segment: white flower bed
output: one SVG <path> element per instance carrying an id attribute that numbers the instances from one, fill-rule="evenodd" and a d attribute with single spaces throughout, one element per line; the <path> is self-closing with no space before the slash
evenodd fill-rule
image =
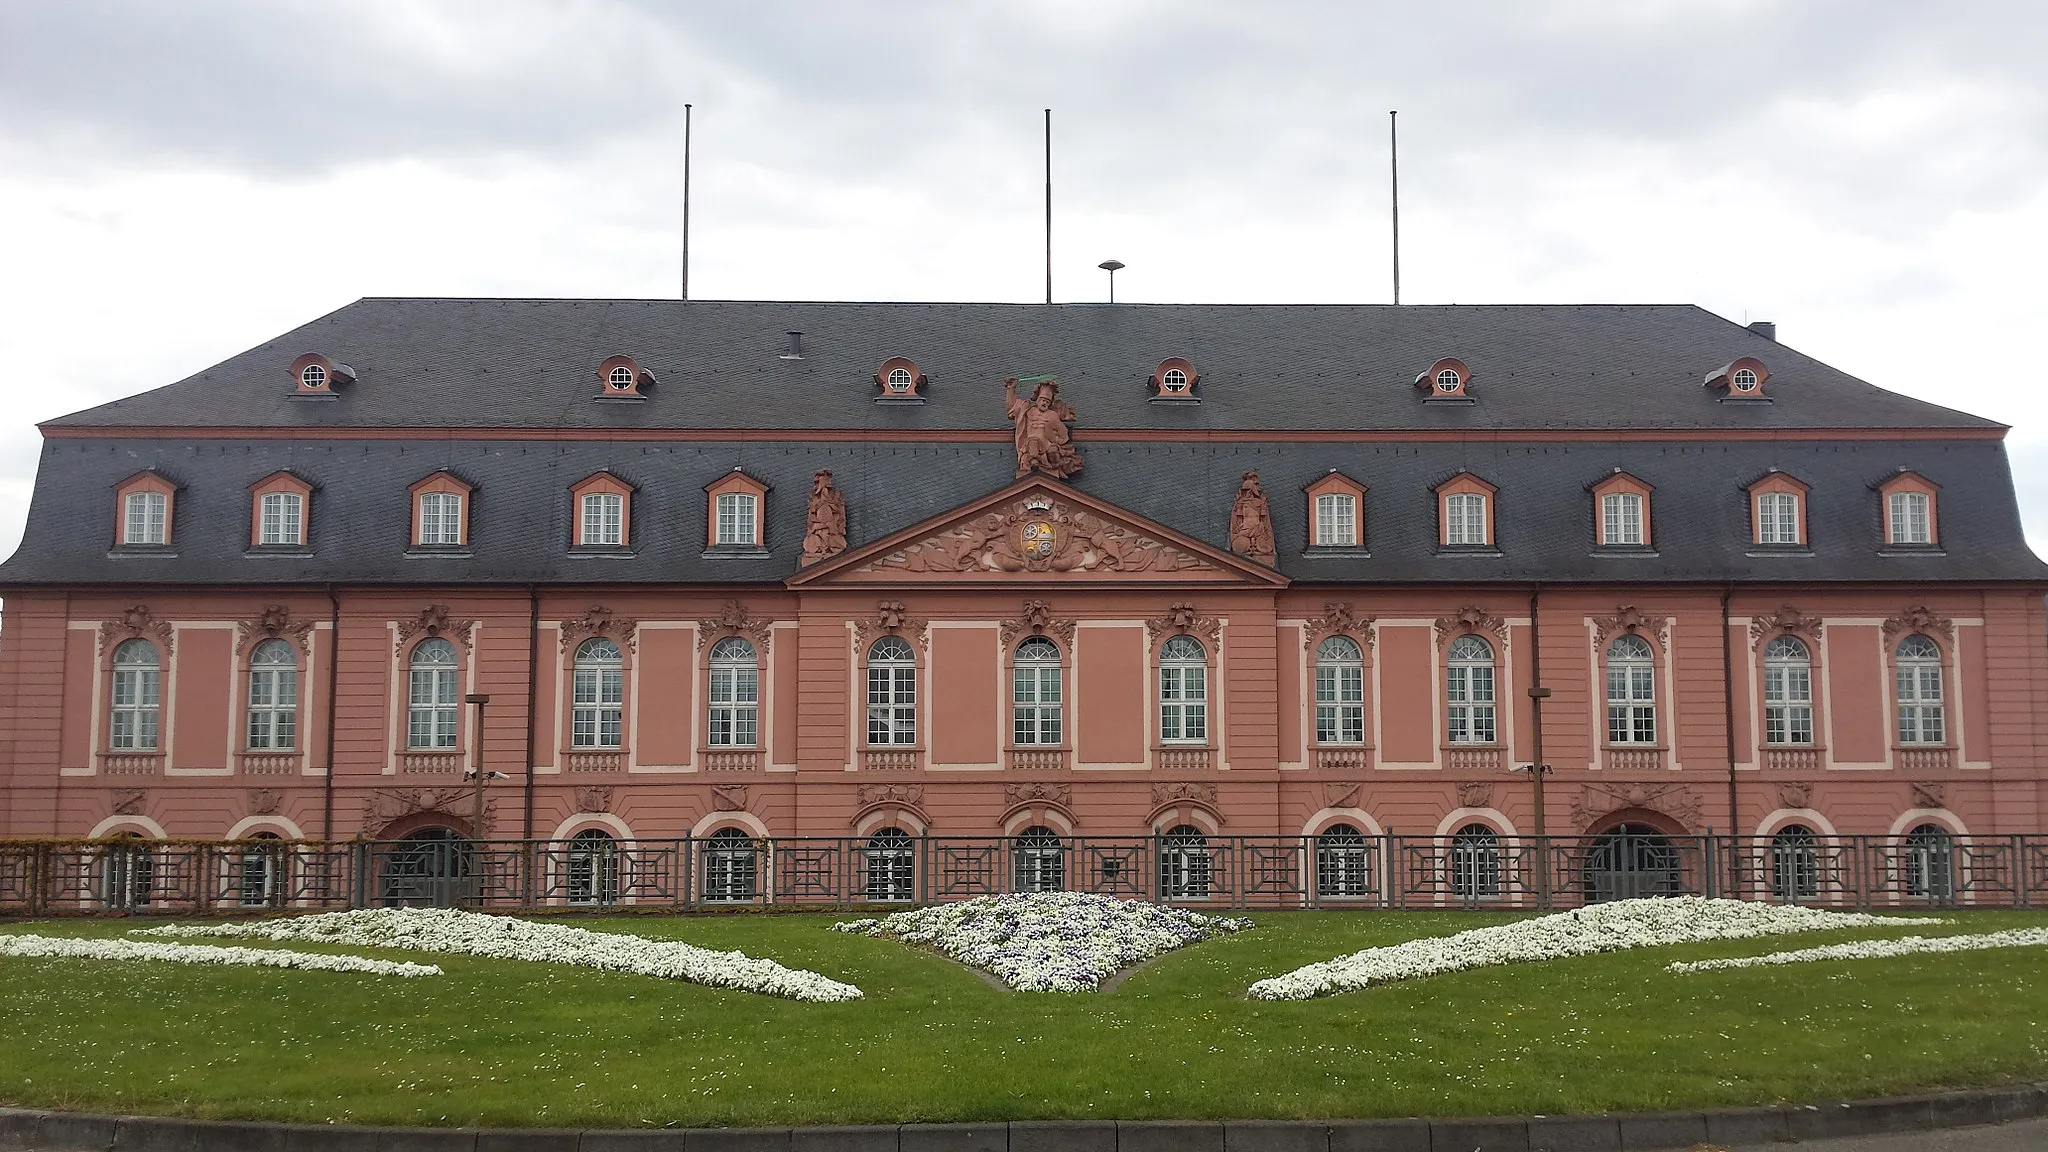
<path id="1" fill-rule="evenodd" d="M 436 966 L 341 955 L 315 954 L 243 947 L 174 944 L 111 939 L 88 939 L 0 934 L 0 956 L 39 958 L 74 958 L 287 968 L 307 970 L 351 972 L 410 977 L 441 975 L 443 970 Z"/>
<path id="2" fill-rule="evenodd" d="M 736 951 L 718 952 L 683 943 L 448 909 L 378 909 L 313 915 L 270 921 L 200 925 L 170 925 L 138 931 L 144 934 L 166 936 L 211 936 L 310 941 L 449 953 L 570 965 L 670 979 L 814 1002 L 833 1002 L 860 999 L 861 990 L 810 971 L 792 969 Z"/>
<path id="3" fill-rule="evenodd" d="M 837 924 L 833 929 L 929 946 L 961 963 L 990 972 L 1018 991 L 1079 992 L 1094 991 L 1103 979 L 1126 967 L 1207 938 L 1252 928 L 1251 920 L 1214 917 L 1142 902 L 1084 893 L 1049 892 L 982 897 Z"/>
<path id="4" fill-rule="evenodd" d="M 1945 953 L 2017 947 L 2048 946 L 2048 928 L 2025 928 L 1982 934 L 1930 937 L 1909 936 L 1901 938 L 1847 943 L 1771 953 L 1757 956 L 1673 962 L 1667 971 L 1682 973 L 1831 960 L 1869 959 L 1918 954 Z"/>
<path id="5" fill-rule="evenodd" d="M 1490 965 L 1552 959 L 1663 945 L 1859 927 L 1890 927 L 1946 923 L 1938 919 L 1884 917 L 1736 900 L 1678 897 L 1623 900 L 1502 925 L 1371 949 L 1256 982 L 1248 992 L 1254 999 L 1300 1000 L 1378 985 Z"/>

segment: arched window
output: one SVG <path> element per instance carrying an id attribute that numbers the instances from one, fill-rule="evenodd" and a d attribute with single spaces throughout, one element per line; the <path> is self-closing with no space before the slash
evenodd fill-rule
<path id="1" fill-rule="evenodd" d="M 1924 823 L 1913 828 L 1905 838 L 1903 863 L 1905 887 L 1907 896 L 1943 901 L 1952 898 L 1954 889 L 1952 838 L 1946 829 L 1934 823 Z"/>
<path id="2" fill-rule="evenodd" d="M 1655 710 L 1655 676 L 1652 650 L 1647 640 L 1632 634 L 1625 634 L 1613 640 L 1607 651 L 1607 713 L 1608 741 L 1613 744 L 1655 744 L 1657 737 Z"/>
<path id="3" fill-rule="evenodd" d="M 117 834 L 115 843 L 106 848 L 101 859 L 100 896 L 105 907 L 116 909 L 142 908 L 150 904 L 154 887 L 154 857 L 146 839 L 140 833 L 128 831 Z"/>
<path id="4" fill-rule="evenodd" d="M 619 748 L 622 743 L 623 715 L 623 658 L 619 646 L 607 637 L 593 637 L 583 642 L 575 652 L 572 686 L 572 746 L 579 748 Z"/>
<path id="5" fill-rule="evenodd" d="M 1059 745 L 1063 738 L 1061 655 L 1057 646 L 1044 636 L 1034 636 L 1023 641 L 1016 650 L 1013 680 L 1013 737 L 1016 745 Z"/>
<path id="6" fill-rule="evenodd" d="M 1316 893 L 1322 899 L 1354 899 L 1372 895 L 1372 857 L 1367 841 L 1357 828 L 1350 824 L 1340 823 L 1329 827 L 1316 837 Z"/>
<path id="7" fill-rule="evenodd" d="M 1491 744 L 1496 742 L 1494 652 L 1490 644 L 1478 635 L 1464 635 L 1454 641 L 1449 649 L 1446 667 L 1447 739 L 1451 744 Z"/>
<path id="8" fill-rule="evenodd" d="M 1184 392 L 1188 386 L 1188 378 L 1186 372 L 1178 368 L 1169 368 L 1161 376 L 1161 384 L 1162 390 L 1170 392 Z"/>
<path id="9" fill-rule="evenodd" d="M 1316 740 L 1322 744 L 1362 744 L 1364 740 L 1363 652 L 1357 642 L 1345 636 L 1331 636 L 1317 647 L 1315 671 Z"/>
<path id="10" fill-rule="evenodd" d="M 756 888 L 757 851 L 755 843 L 743 830 L 725 827 L 707 838 L 703 855 L 703 899 L 709 902 L 746 902 L 755 898 Z"/>
<path id="11" fill-rule="evenodd" d="M 110 744 L 114 750 L 155 752 L 159 747 L 161 670 L 159 651 L 147 640 L 135 638 L 124 642 L 115 651 L 113 662 Z"/>
<path id="12" fill-rule="evenodd" d="M 1937 644 L 1927 636 L 1916 634 L 1902 640 L 1896 650 L 1895 672 L 1898 740 L 1901 744 L 1940 745 L 1945 742 L 1941 653 Z"/>
<path id="13" fill-rule="evenodd" d="M 1043 825 L 1035 825 L 1025 829 L 1013 842 L 1013 866 L 1014 888 L 1017 892 L 1042 892 L 1063 890 L 1065 851 L 1061 838 L 1055 830 Z"/>
<path id="14" fill-rule="evenodd" d="M 259 540 L 262 546 L 295 546 L 303 543 L 303 496 L 296 492 L 268 492 L 260 497 Z"/>
<path id="15" fill-rule="evenodd" d="M 247 739 L 249 749 L 275 751 L 296 749 L 297 685 L 296 652 L 291 644 L 278 638 L 260 643 L 251 654 L 249 675 Z"/>
<path id="16" fill-rule="evenodd" d="M 897 828 L 886 828 L 877 831 L 868 839 L 864 851 L 866 871 L 865 896 L 869 903 L 908 902 L 915 898 L 915 846 L 909 834 Z"/>
<path id="17" fill-rule="evenodd" d="M 422 641 L 413 649 L 409 674 L 408 744 L 409 749 L 452 749 L 456 747 L 458 724 L 457 654 L 452 642 L 436 637 Z"/>
<path id="18" fill-rule="evenodd" d="M 915 656 L 909 643 L 899 636 L 889 635 L 877 640 L 869 649 L 867 676 L 867 729 L 869 745 L 910 745 L 916 743 L 916 677 Z"/>
<path id="19" fill-rule="evenodd" d="M 318 364 L 309 364 L 302 370 L 301 377 L 302 387 L 311 390 L 321 389 L 326 386 L 327 378 L 327 373 L 324 367 Z"/>
<path id="20" fill-rule="evenodd" d="M 1806 644 L 1793 636 L 1778 636 L 1765 648 L 1763 685 L 1765 737 L 1768 744 L 1808 745 L 1814 742 L 1811 660 Z"/>
<path id="21" fill-rule="evenodd" d="M 1782 828 L 1773 836 L 1770 849 L 1770 894 L 1772 899 L 1790 903 L 1817 896 L 1819 863 L 1817 838 L 1812 829 L 1800 824 L 1790 824 Z"/>
<path id="22" fill-rule="evenodd" d="M 715 747 L 751 747 L 756 745 L 758 732 L 759 676 L 754 647 L 741 637 L 726 637 L 712 646 L 709 663 L 709 707 L 707 743 Z"/>
<path id="23" fill-rule="evenodd" d="M 1732 385 L 1736 391 L 1747 392 L 1753 391 L 1758 386 L 1758 378 L 1756 373 L 1748 368 L 1736 369 L 1732 376 Z"/>
<path id="24" fill-rule="evenodd" d="M 909 369 L 898 367 L 890 371 L 887 377 L 887 382 L 891 390 L 898 391 L 908 389 L 914 381 Z"/>
<path id="25" fill-rule="evenodd" d="M 1161 648 L 1159 660 L 1160 738 L 1165 743 L 1203 744 L 1207 742 L 1206 649 L 1191 636 L 1181 635 L 1169 639 Z"/>
<path id="26" fill-rule="evenodd" d="M 239 905 L 246 907 L 270 906 L 278 901 L 284 862 L 281 837 L 273 831 L 257 831 L 247 839 L 262 842 L 246 845 L 236 865 Z"/>
<path id="27" fill-rule="evenodd" d="M 1499 836 L 1490 826 L 1474 822 L 1460 827 L 1452 836 L 1450 877 L 1452 893 L 1460 898 L 1471 899 L 1498 896 L 1501 890 Z"/>
<path id="28" fill-rule="evenodd" d="M 608 382 L 610 387 L 617 390 L 623 390 L 632 389 L 634 382 L 634 375 L 632 369 L 624 364 L 611 368 L 608 374 Z"/>
<path id="29" fill-rule="evenodd" d="M 1435 382 L 1438 391 L 1444 393 L 1454 393 L 1459 390 L 1461 382 L 1458 372 L 1454 369 L 1445 368 L 1436 373 Z"/>
<path id="30" fill-rule="evenodd" d="M 1198 827 L 1183 824 L 1173 827 L 1161 838 L 1159 852 L 1160 896 L 1166 900 L 1206 899 L 1210 895 L 1212 863 L 1206 837 Z"/>
<path id="31" fill-rule="evenodd" d="M 618 899 L 620 857 L 616 840 L 603 830 L 593 828 L 578 832 L 571 840 L 566 859 L 565 877 L 568 903 L 578 905 L 613 905 Z"/>

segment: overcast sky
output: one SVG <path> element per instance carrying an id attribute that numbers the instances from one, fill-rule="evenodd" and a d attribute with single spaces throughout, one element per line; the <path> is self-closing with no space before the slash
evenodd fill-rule
<path id="1" fill-rule="evenodd" d="M 692 296 L 703 298 L 1031 301 L 1043 297 L 1041 108 L 1054 107 L 1057 299 L 1100 299 L 1103 258 L 1122 259 L 1121 301 L 1380 302 L 1388 300 L 1387 110 L 1401 110 L 1404 302 L 1692 302 L 1737 320 L 1776 319 L 1782 341 L 1880 385 L 2005 421 L 2031 540 L 2048 552 L 2048 398 L 2034 362 L 2048 279 L 2048 5 L 1615 0 L 1499 3 L 1053 2 L 445 3 L 0 0 L 0 553 L 18 542 L 44 419 L 175 380 L 366 295 L 669 296 L 678 293 L 683 104 L 695 103 Z"/>

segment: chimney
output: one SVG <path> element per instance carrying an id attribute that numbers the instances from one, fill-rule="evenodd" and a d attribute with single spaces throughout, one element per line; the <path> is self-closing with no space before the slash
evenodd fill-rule
<path id="1" fill-rule="evenodd" d="M 804 359 L 802 343 L 803 332 L 793 330 L 786 332 L 787 343 L 785 351 L 778 357 L 783 360 L 800 360 Z"/>
<path id="2" fill-rule="evenodd" d="M 1775 322 L 1758 320 L 1750 323 L 1748 327 L 1751 331 L 1767 339 L 1775 342 L 1777 338 L 1777 326 Z"/>

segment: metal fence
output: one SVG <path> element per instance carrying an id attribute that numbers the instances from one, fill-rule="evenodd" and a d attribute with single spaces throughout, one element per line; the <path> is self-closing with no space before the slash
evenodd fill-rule
<path id="1" fill-rule="evenodd" d="M 1667 836 L 1628 831 L 1594 837 L 1396 836 L 1203 836 L 952 838 L 889 834 L 866 838 L 750 838 L 736 834 L 668 840 L 625 840 L 587 834 L 571 840 L 469 841 L 447 836 L 396 841 L 174 840 L 0 841 L 0 914 L 211 914 L 404 906 L 522 909 L 833 908 L 925 904 L 1010 892 L 1073 891 L 1226 908 L 1552 909 L 1638 896 L 1698 895 L 1840 907 L 2048 906 L 2048 836 Z"/>

